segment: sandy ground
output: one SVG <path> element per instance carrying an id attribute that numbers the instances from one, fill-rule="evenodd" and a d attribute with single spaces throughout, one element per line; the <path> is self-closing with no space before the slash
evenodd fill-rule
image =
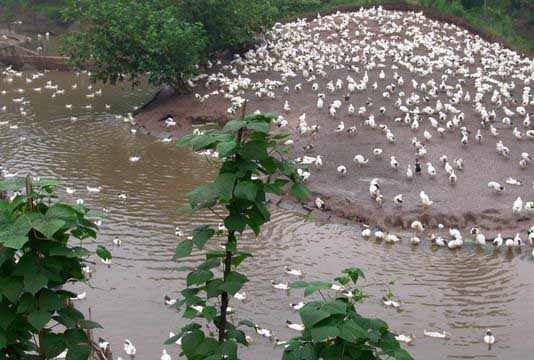
<path id="1" fill-rule="evenodd" d="M 534 162 L 525 169 L 519 167 L 520 154 L 524 151 L 534 155 L 534 140 L 515 140 L 511 129 L 498 121 L 493 122 L 500 133 L 498 138 L 493 137 L 487 129 L 482 128 L 483 142 L 477 145 L 473 137 L 480 124 L 480 115 L 476 113 L 472 102 L 456 105 L 465 115 L 464 125 L 471 131 L 469 145 L 461 145 L 459 131 L 453 131 L 441 136 L 431 128 L 426 116 L 422 116 L 421 127 L 416 131 L 411 130 L 409 125 L 394 122 L 394 118 L 405 115 L 394 107 L 396 93 L 387 99 L 382 96 L 385 86 L 392 82 L 393 71 L 405 79 L 405 85 L 395 91 L 414 92 L 410 80 L 415 77 L 419 83 L 434 79 L 439 84 L 446 69 L 434 69 L 434 73 L 424 76 L 416 75 L 402 67 L 393 70 L 394 61 L 388 56 L 383 67 L 369 70 L 369 85 L 377 80 L 378 88 L 354 92 L 333 119 L 328 112 L 328 104 L 347 93 L 346 87 L 331 94 L 324 88 L 329 80 L 345 79 L 348 74 L 359 80 L 363 74 L 344 69 L 328 69 L 328 79 L 317 78 L 321 93 L 326 93 L 325 107 L 321 110 L 316 108 L 317 94 L 301 76 L 287 81 L 291 91 L 286 94 L 281 88 L 276 90 L 276 99 L 257 98 L 251 90 L 241 95 L 249 101 L 247 108 L 249 113 L 256 110 L 281 114 L 290 122 L 287 130 L 295 134 L 292 155 L 296 157 L 304 155 L 303 146 L 311 143 L 315 146 L 308 156 L 322 155 L 324 166 L 312 172 L 308 184 L 313 196 L 308 206 L 312 207 L 314 199 L 319 196 L 324 200 L 331 214 L 355 221 L 386 228 L 398 227 L 405 228 L 414 220 L 419 219 L 431 227 L 439 225 L 466 228 L 476 224 L 494 236 L 499 231 L 508 236 L 527 229 L 534 221 L 534 214 L 512 215 L 512 204 L 519 195 L 525 201 L 534 201 Z M 192 131 L 192 124 L 218 120 L 222 122 L 232 117 L 226 113 L 229 102 L 221 96 L 212 96 L 204 103 L 197 102 L 193 96 L 175 96 L 171 94 L 162 94 L 136 115 L 137 123 L 155 136 L 167 136 L 169 132 L 162 120 L 171 115 L 179 124 L 169 131 L 176 137 Z M 423 173 L 409 181 L 405 175 L 407 165 L 414 167 L 415 149 L 410 142 L 414 136 L 425 143 L 429 155 L 422 159 Z M 464 171 L 456 170 L 458 182 L 451 185 L 438 157 L 446 154 L 450 162 L 461 157 L 465 162 Z M 321 124 L 321 129 L 315 138 L 295 135 L 299 116 L 305 112 L 308 125 Z M 363 124 L 371 112 L 379 124 L 386 124 L 394 133 L 397 140 L 395 144 L 388 143 L 384 134 Z M 372 178 L 380 178 L 385 203 L 379 208 L 369 194 L 369 183 Z M 474 97 L 475 93 L 474 80 L 452 72 L 448 77 L 447 83 L 453 85 L 464 80 L 463 90 Z M 372 41 L 382 39 L 403 40 L 402 36 L 395 39 L 381 32 L 381 27 L 374 19 L 364 25 L 375 34 Z M 357 109 L 370 99 L 374 102 L 364 115 L 348 114 L 347 107 L 350 102 Z M 441 29 L 445 35 L 461 41 L 455 45 L 456 51 L 463 50 L 461 39 L 469 34 L 457 34 L 458 28 Z M 260 72 L 248 75 L 253 81 L 281 78 L 276 72 Z M 340 121 L 344 121 L 346 129 L 356 124 L 358 131 L 353 135 L 333 133 Z M 496 152 L 496 143 L 499 139 L 510 148 L 510 156 L 506 159 Z M 431 207 L 423 209 L 418 195 L 423 190 L 435 201 Z M 490 109 L 495 109 L 498 119 L 504 118 L 503 109 L 490 104 L 491 93 L 481 102 Z M 488 190 L 488 181 L 497 181 L 506 187 L 505 191 L 498 194 Z M 370 159 L 366 166 L 359 168 L 351 161 L 356 154 L 361 154 Z M 438 173 L 434 179 L 426 174 L 426 162 L 432 162 Z M 401 193 L 405 196 L 402 208 L 392 202 L 392 197 Z M 401 165 L 398 171 L 394 171 L 388 163 L 393 154 Z M 337 176 L 336 167 L 340 165 L 346 166 L 349 173 L 344 177 Z M 524 182 L 522 186 L 512 186 L 505 183 L 509 176 Z M 512 96 L 520 102 L 523 85 L 517 80 L 518 86 Z M 203 95 L 217 87 L 206 89 L 198 84 L 192 91 Z M 437 98 L 430 101 L 432 106 L 438 98 L 444 104 L 450 100 L 444 92 L 440 92 Z M 440 24 L 427 22 L 422 28 L 424 32 L 430 32 Z M 476 57 L 476 62 L 467 65 L 471 71 L 481 66 L 480 57 Z M 430 49 L 418 48 L 413 51 L 414 55 L 426 55 Z M 513 117 L 514 125 L 526 131 L 521 124 L 523 117 Z M 383 155 L 376 159 L 372 153 L 374 148 L 383 148 Z M 427 129 L 434 137 L 429 141 L 424 141 L 423 133 Z M 292 111 L 286 113 L 282 107 L 286 99 L 290 104 Z M 294 92 L 296 83 L 303 83 L 302 91 Z M 386 72 L 386 79 L 378 79 L 382 69 Z M 356 30 L 359 24 L 351 23 L 350 32 Z M 386 113 L 381 115 L 378 110 L 382 106 L 386 107 Z M 322 37 L 328 42 L 327 37 L 330 33 L 323 33 Z M 527 105 L 527 112 L 533 111 L 532 105 Z M 422 102 L 418 107 L 423 108 L 427 105 Z M 425 93 L 414 91 L 421 96 Z"/>

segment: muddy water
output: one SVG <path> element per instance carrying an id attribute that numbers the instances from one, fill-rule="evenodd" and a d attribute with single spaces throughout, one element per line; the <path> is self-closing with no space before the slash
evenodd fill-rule
<path id="1" fill-rule="evenodd" d="M 177 313 L 163 304 L 163 295 L 177 296 L 184 283 L 184 274 L 174 270 L 179 266 L 200 261 L 200 254 L 182 263 L 170 261 L 177 239 L 173 232 L 176 225 L 186 228 L 205 223 L 217 224 L 218 219 L 212 214 L 199 214 L 190 219 L 176 211 L 186 200 L 186 193 L 213 175 L 215 171 L 204 158 L 162 143 L 142 134 L 131 135 L 128 126 L 115 118 L 147 100 L 152 89 L 133 90 L 96 85 L 93 90 L 103 88 L 103 95 L 94 99 L 86 99 L 88 81 L 86 77 L 62 73 L 48 73 L 45 78 L 26 84 L 23 76 L 8 84 L 4 76 L 0 80 L 0 87 L 9 93 L 0 96 L 0 107 L 7 105 L 7 113 L 0 113 L 0 122 L 7 121 L 19 129 L 0 126 L 0 161 L 9 171 L 61 179 L 63 185 L 77 189 L 75 196 L 62 193 L 62 198 L 71 203 L 81 197 L 93 209 L 110 208 L 112 213 L 103 222 L 97 243 L 105 245 L 113 251 L 114 259 L 110 269 L 98 262 L 90 286 L 78 286 L 75 291 L 87 291 L 87 299 L 78 303 L 83 310 L 91 307 L 93 315 L 105 328 L 100 334 L 112 343 L 115 356 L 125 357 L 121 342 L 127 337 L 137 346 L 139 359 L 158 359 L 169 331 L 177 331 L 183 321 Z M 297 322 L 298 316 L 287 305 L 301 298 L 301 291 L 286 292 L 272 289 L 268 280 L 292 280 L 282 271 L 285 264 L 304 270 L 308 279 L 331 279 L 346 267 L 360 267 L 367 273 L 366 290 L 371 296 L 361 307 L 363 314 L 385 318 L 394 330 L 416 335 L 415 345 L 408 348 L 416 359 L 528 359 L 534 349 L 532 263 L 528 249 L 512 254 L 496 253 L 489 249 L 465 248 L 461 250 L 434 249 L 425 245 L 413 249 L 407 242 L 393 246 L 361 239 L 359 229 L 349 224 L 323 224 L 305 218 L 292 211 L 274 208 L 273 220 L 257 240 L 247 235 L 243 246 L 256 256 L 242 267 L 251 279 L 245 289 L 249 296 L 247 302 L 232 301 L 232 306 L 237 309 L 236 319 L 247 318 L 274 331 L 278 338 L 283 339 L 296 334 L 284 327 L 286 318 Z M 268 341 L 253 334 L 254 343 L 241 354 L 244 359 L 279 359 L 282 349 L 274 349 Z M 384 308 L 379 300 L 388 290 L 381 283 L 396 281 L 390 288 L 404 304 L 399 311 Z M 66 94 L 51 98 L 51 91 L 33 92 L 32 88 L 44 85 L 48 79 L 66 89 Z M 450 331 L 452 339 L 442 340 L 422 337 L 424 329 Z M 486 328 L 491 328 L 497 336 L 497 343 L 490 351 L 481 340 Z M 25 107 L 27 115 L 21 116 L 17 105 L 10 100 L 23 96 L 30 101 Z M 85 186 L 102 186 L 101 194 L 88 194 Z M 127 159 L 134 154 L 142 157 L 138 163 L 132 164 Z M 122 247 L 115 247 L 111 241 L 117 236 L 122 240 Z M 118 201 L 117 192 L 126 192 L 127 201 Z M 178 348 L 169 346 L 169 352 L 177 359 Z M 18 87 L 27 90 L 23 95 L 14 92 Z M 64 105 L 71 103 L 74 110 L 68 111 Z M 77 91 L 70 88 L 73 83 L 79 83 Z M 85 104 L 92 104 L 92 109 L 81 108 Z M 70 116 L 78 116 L 78 121 L 71 121 Z"/>

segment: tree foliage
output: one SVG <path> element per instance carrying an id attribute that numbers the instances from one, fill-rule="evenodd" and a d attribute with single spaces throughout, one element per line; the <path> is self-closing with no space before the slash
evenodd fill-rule
<path id="1" fill-rule="evenodd" d="M 90 343 L 85 330 L 100 327 L 97 323 L 84 319 L 83 314 L 70 305 L 69 299 L 77 295 L 62 288 L 67 284 L 85 281 L 82 269 L 84 261 L 93 253 L 83 246 L 83 240 L 96 237 L 97 227 L 86 217 L 92 214 L 83 206 L 72 207 L 64 204 L 54 203 L 53 187 L 57 185 L 56 181 L 43 180 L 32 183 L 36 191 L 30 191 L 28 196 L 18 195 L 11 200 L 0 200 L 0 357 L 16 359 L 51 359 L 68 349 L 67 359 L 87 359 L 91 351 Z M 24 186 L 24 179 L 13 179 L 0 184 L 0 191 L 17 191 Z M 106 257 L 112 256 L 103 248 L 102 255 Z"/>
<path id="2" fill-rule="evenodd" d="M 205 57 L 206 39 L 201 23 L 183 21 L 178 17 L 179 5 L 159 6 L 157 1 L 143 0 L 81 0 L 67 15 L 72 18 L 76 18 L 82 21 L 83 32 L 67 35 L 63 50 L 70 56 L 72 64 L 79 68 L 89 68 L 95 78 L 112 84 L 127 79 L 137 85 L 141 76 L 148 74 L 148 81 L 154 85 L 166 84 L 178 89 L 183 88 L 186 78 L 194 73 L 196 65 L 204 61 Z"/>

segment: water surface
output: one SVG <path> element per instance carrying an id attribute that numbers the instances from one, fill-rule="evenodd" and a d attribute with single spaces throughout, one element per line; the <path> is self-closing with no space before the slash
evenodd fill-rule
<path id="1" fill-rule="evenodd" d="M 202 255 L 196 254 L 186 261 L 176 262 L 171 260 L 178 239 L 173 232 L 176 225 L 188 229 L 200 224 L 216 224 L 220 221 L 214 214 L 202 213 L 189 218 L 177 210 L 186 200 L 186 193 L 215 175 L 215 170 L 205 158 L 139 133 L 131 134 L 129 125 L 116 118 L 149 99 L 154 89 L 94 85 L 92 90 L 87 89 L 90 83 L 85 75 L 52 72 L 28 85 L 24 79 L 32 74 L 27 72 L 9 84 L 5 76 L 0 76 L 0 90 L 7 90 L 7 95 L 0 95 L 0 107 L 7 105 L 7 112 L 0 114 L 0 122 L 9 121 L 8 125 L 0 126 L 0 163 L 11 172 L 60 179 L 63 185 L 77 189 L 75 196 L 60 193 L 69 204 L 81 197 L 93 209 L 110 208 L 112 213 L 103 222 L 97 243 L 109 247 L 114 256 L 111 268 L 97 262 L 90 288 L 81 284 L 73 290 L 87 292 L 87 300 L 78 303 L 82 311 L 91 306 L 93 317 L 105 327 L 99 334 L 111 342 L 114 354 L 126 358 L 121 345 L 126 337 L 138 348 L 138 359 L 158 359 L 169 331 L 177 331 L 184 322 L 178 312 L 163 305 L 163 295 L 177 296 L 184 285 L 184 273 L 174 271 L 177 267 L 201 261 Z M 246 318 L 274 331 L 278 338 L 284 339 L 297 334 L 285 327 L 285 320 L 299 321 L 298 316 L 287 304 L 301 300 L 302 292 L 294 290 L 287 293 L 272 288 L 268 280 L 293 280 L 282 270 L 285 264 L 306 271 L 306 279 L 330 280 L 346 267 L 361 267 L 367 275 L 365 291 L 372 296 L 359 308 L 364 315 L 385 318 L 393 330 L 416 335 L 415 345 L 407 348 L 418 359 L 528 359 L 534 349 L 533 320 L 532 262 L 529 249 L 509 254 L 488 249 L 466 248 L 456 251 L 432 248 L 427 245 L 412 248 L 407 242 L 393 246 L 361 238 L 359 228 L 350 224 L 325 224 L 309 220 L 292 211 L 276 208 L 271 222 L 257 240 L 248 235 L 243 240 L 243 249 L 256 255 L 254 259 L 244 263 L 241 269 L 251 280 L 244 289 L 248 294 L 247 302 L 232 301 L 231 306 L 237 309 L 236 320 Z M 249 331 L 255 340 L 249 349 L 241 352 L 242 359 L 279 359 L 282 350 Z M 387 293 L 386 282 L 395 281 L 391 288 L 404 305 L 399 311 L 382 307 L 380 298 Z M 453 337 L 449 341 L 423 337 L 423 329 L 450 331 Z M 42 87 L 49 79 L 66 93 L 52 98 L 52 91 L 33 92 L 33 88 Z M 490 351 L 481 340 L 486 328 L 491 328 L 497 336 L 497 343 Z M 26 115 L 20 115 L 20 105 L 11 101 L 22 96 L 31 102 L 23 107 Z M 91 194 L 85 190 L 86 186 L 102 186 L 101 194 Z M 104 94 L 89 100 L 85 95 L 101 88 Z M 141 161 L 132 164 L 127 159 L 133 155 L 141 155 Z M 115 247 L 111 241 L 117 236 L 122 240 L 122 247 Z M 117 199 L 119 191 L 128 194 L 126 202 Z M 177 359 L 178 348 L 170 346 L 168 351 Z M 73 104 L 73 110 L 67 110 L 64 104 Z M 25 89 L 24 95 L 14 91 L 19 88 Z M 18 125 L 18 129 L 10 129 L 9 125 Z M 82 108 L 91 103 L 92 109 Z"/>

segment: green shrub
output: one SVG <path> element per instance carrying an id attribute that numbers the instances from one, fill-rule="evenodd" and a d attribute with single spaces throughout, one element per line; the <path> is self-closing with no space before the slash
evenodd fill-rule
<path id="1" fill-rule="evenodd" d="M 26 359 L 31 357 L 27 353 L 37 353 L 30 358 L 51 359 L 67 349 L 67 359 L 87 359 L 92 350 L 90 342 L 85 330 L 100 327 L 97 323 L 84 319 L 84 315 L 69 305 L 69 299 L 77 295 L 62 288 L 66 285 L 85 281 L 82 267 L 92 252 L 83 247 L 83 240 L 96 237 L 97 226 L 86 218 L 92 214 L 83 206 L 73 207 L 55 202 L 53 187 L 57 185 L 56 181 L 43 180 L 34 182 L 33 187 L 38 191 L 32 191 L 28 177 L 26 187 L 28 196 L 18 195 L 11 201 L 0 199 L 0 359 Z M 25 186 L 24 179 L 13 179 L 0 184 L 0 191 L 17 191 Z M 98 247 L 97 254 L 103 258 L 110 259 L 111 255 L 104 247 Z"/>
<path id="2" fill-rule="evenodd" d="M 161 7 L 153 7 L 153 1 L 143 0 L 108 0 L 104 1 L 83 0 L 70 12 L 69 17 L 83 19 L 84 32 L 70 34 L 66 37 L 62 51 L 70 56 L 72 64 L 79 68 L 89 66 L 94 78 L 114 84 L 118 81 L 129 80 L 135 85 L 139 84 L 139 78 L 149 72 L 149 82 L 154 85 L 166 84 L 182 90 L 187 77 L 195 72 L 195 66 L 205 60 L 206 36 L 201 24 L 180 21 L 176 15 L 179 9 L 175 6 Z"/>

